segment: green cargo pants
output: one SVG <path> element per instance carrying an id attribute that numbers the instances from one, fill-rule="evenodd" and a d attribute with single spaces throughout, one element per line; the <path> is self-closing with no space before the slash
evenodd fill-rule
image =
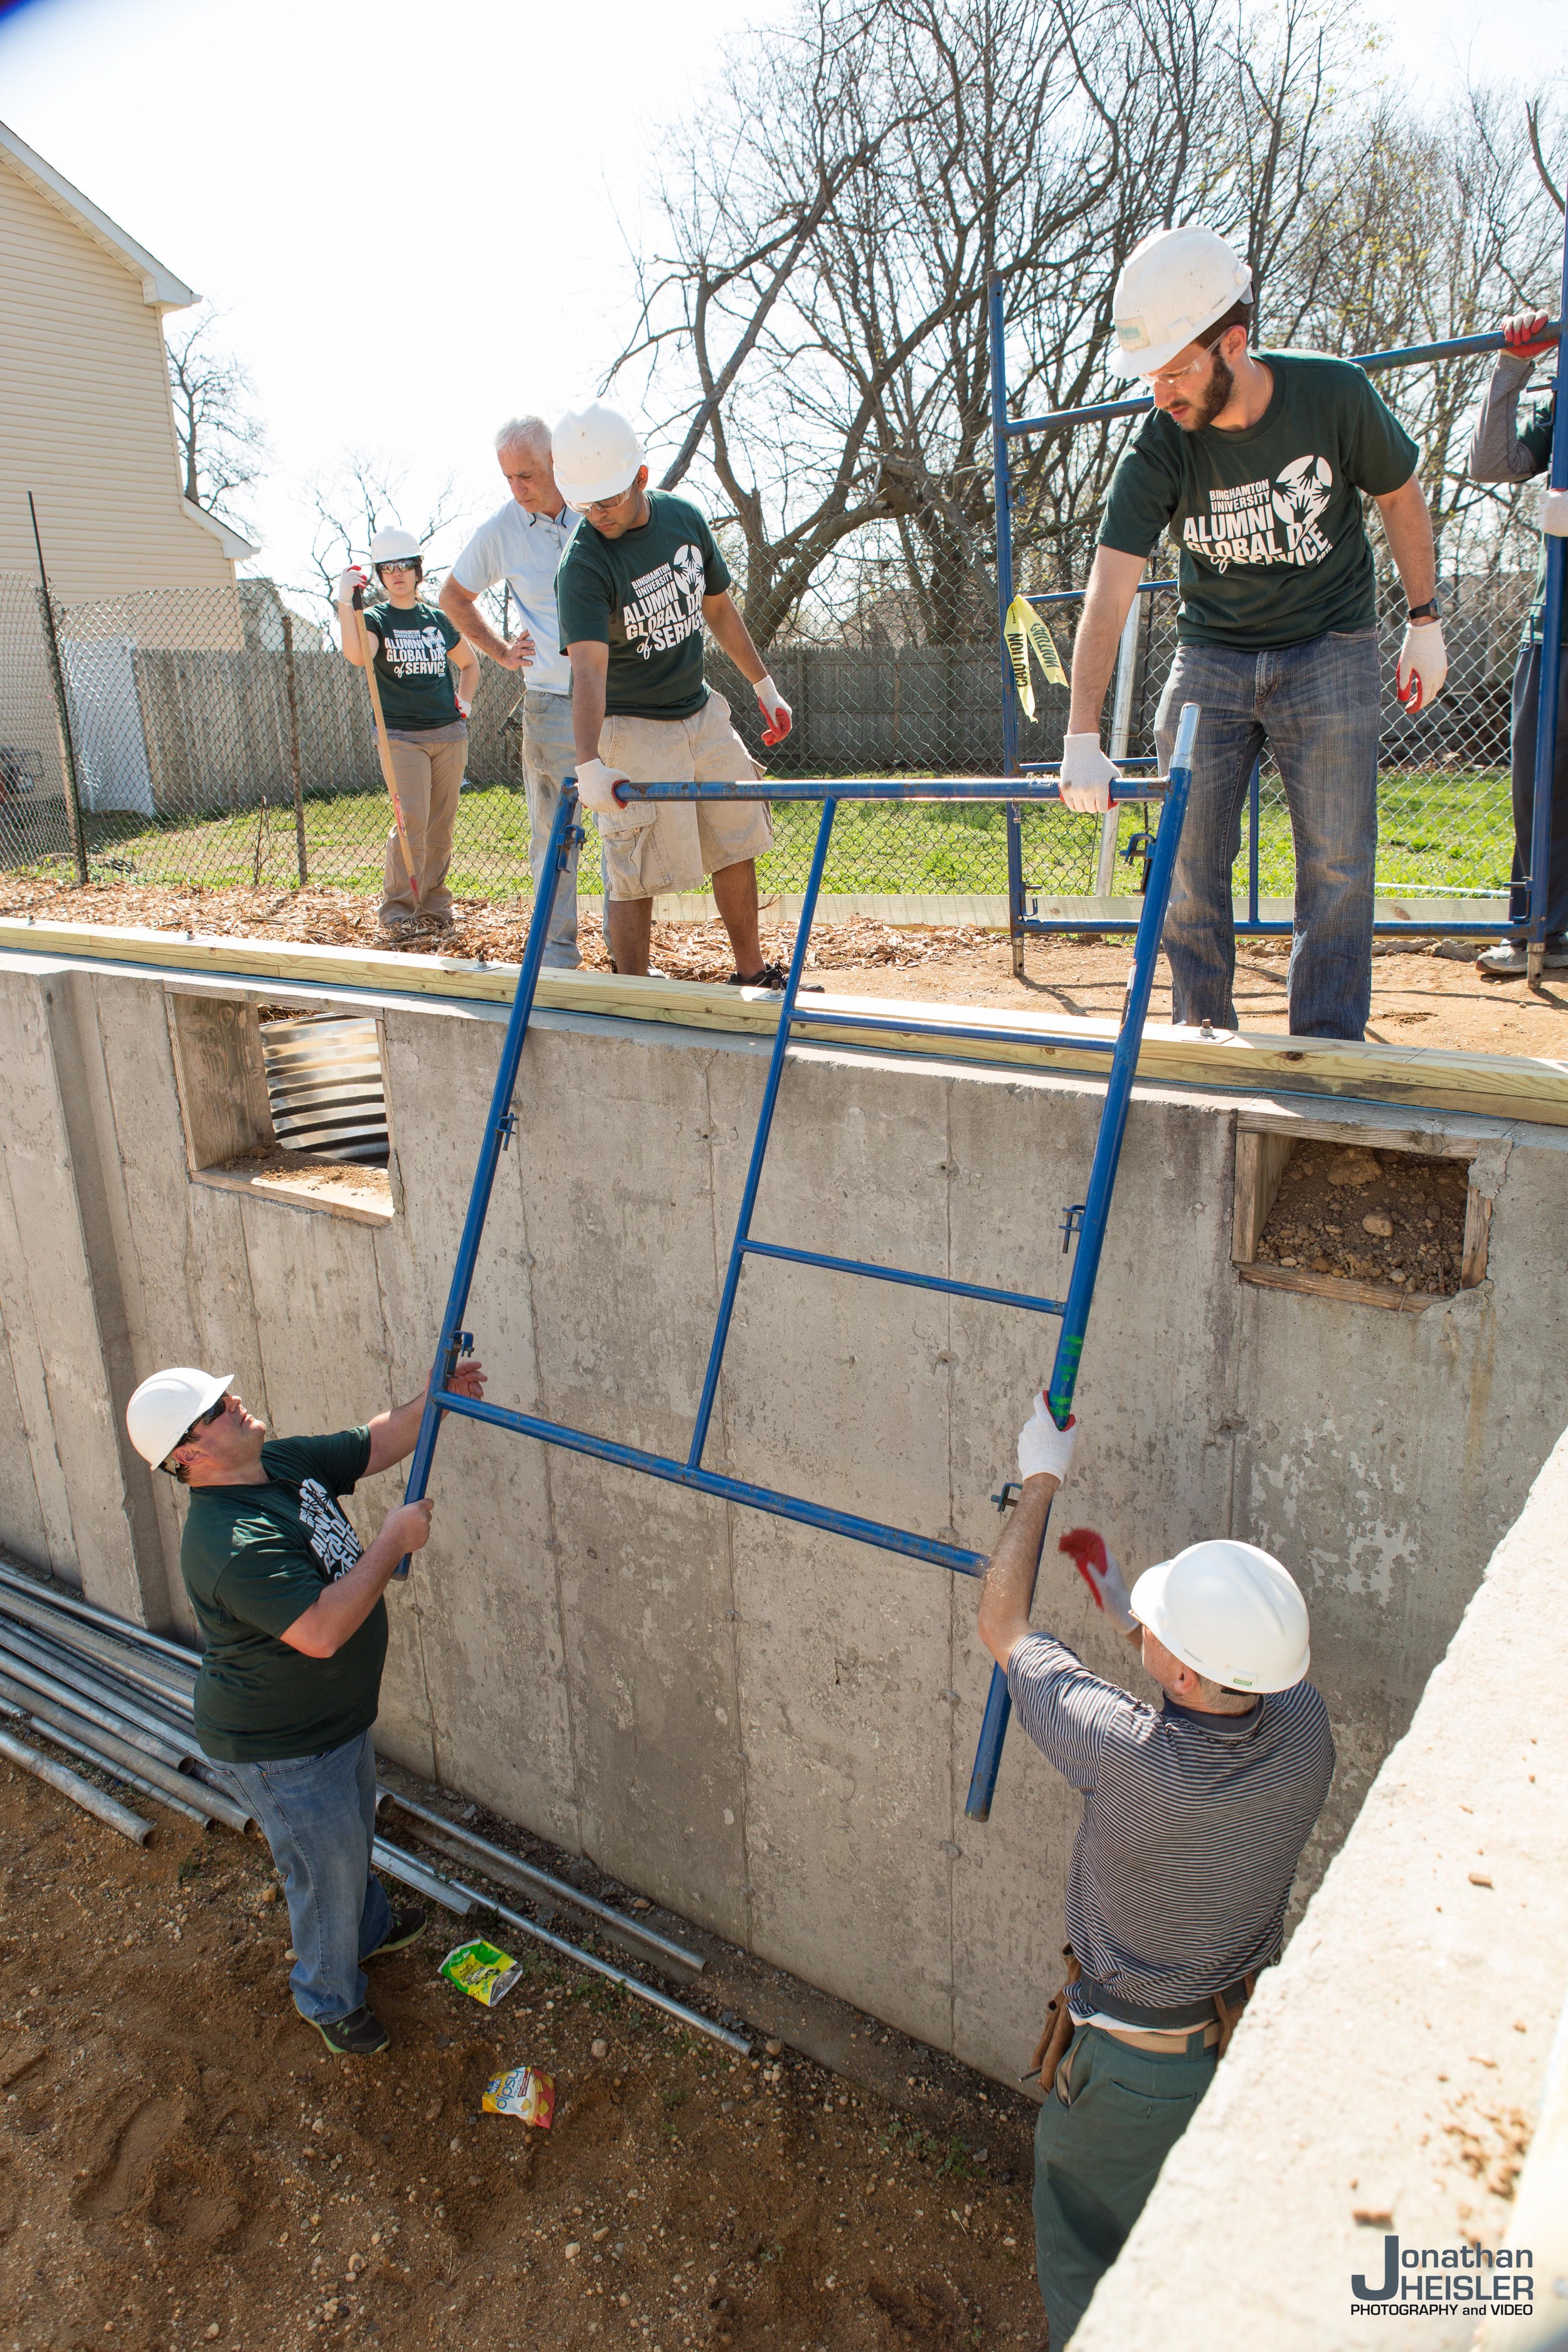
<path id="1" fill-rule="evenodd" d="M 1215 2077 L 1215 2053 L 1202 2047 L 1201 2032 L 1188 2037 L 1187 2054 L 1155 2056 L 1129 2047 L 1094 2027 L 1079 2026 L 1058 2069 L 1053 2088 L 1045 2099 L 1037 2130 L 1034 2196 L 1037 2281 L 1049 2324 L 1049 2352 L 1062 2352 L 1083 2315 L 1100 2277 L 1117 2258 L 1169 2154 Z"/>

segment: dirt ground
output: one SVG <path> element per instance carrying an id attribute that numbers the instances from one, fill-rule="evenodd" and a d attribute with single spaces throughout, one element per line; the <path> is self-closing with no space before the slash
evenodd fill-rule
<path id="1" fill-rule="evenodd" d="M 1280 1191 L 1258 1242 L 1257 1262 L 1405 1288 L 1427 1297 L 1453 1297 L 1460 1287 L 1468 1174 L 1466 1163 L 1394 1151 L 1383 1152 L 1320 1142 L 1298 1143 L 1284 1171 Z"/>
<path id="2" fill-rule="evenodd" d="M 285 1986 L 288 1927 L 265 1846 L 221 1829 L 205 1833 L 134 1798 L 158 1828 L 141 1851 L 8 1763 L 0 1763 L 0 2343 L 15 2351 L 299 2352 L 299 2347 L 381 2346 L 401 2352 L 595 2352 L 607 2344 L 659 2352 L 710 2344 L 820 2352 L 1046 2344 L 1033 2273 L 1026 2103 L 853 2012 L 841 2013 L 846 2067 L 835 2073 L 759 2032 L 750 2064 L 674 2025 L 589 1972 L 542 1955 L 492 2012 L 437 1979 L 439 1958 L 482 1925 L 436 1915 L 423 1943 L 373 1967 L 373 2002 L 394 2035 L 394 2048 L 373 2062 L 332 2061 L 294 2012 Z M 479 2111 L 485 2081 L 519 2062 L 552 2074 L 559 2103 L 550 2133 Z"/>
<path id="3" fill-rule="evenodd" d="M 1024 980 L 1013 977 L 1011 943 L 998 934 L 968 928 L 897 928 L 868 917 L 817 927 L 807 961 L 840 992 L 961 1002 L 1037 1013 L 1115 1016 L 1120 1011 L 1131 954 L 1130 940 L 1086 933 L 1027 945 Z M 1388 953 L 1380 940 L 1373 960 L 1371 1038 L 1400 1046 L 1441 1046 L 1489 1054 L 1568 1057 L 1568 973 L 1548 973 L 1539 993 L 1519 982 L 1488 982 L 1475 971 L 1473 944 L 1448 940 Z M 0 915 L 127 925 L 382 949 L 374 901 L 346 890 L 178 890 L 134 886 L 75 887 L 0 877 Z M 527 910 L 460 902 L 451 933 L 423 932 L 392 951 L 450 954 L 515 962 L 521 954 Z M 1240 941 L 1235 992 L 1241 1028 L 1283 1032 L 1288 1026 L 1285 981 L 1288 941 Z M 660 926 L 655 933 L 654 963 L 671 978 L 722 982 L 733 969 L 722 929 L 710 923 Z M 596 913 L 584 907 L 580 926 L 584 960 L 592 968 L 607 968 Z M 764 913 L 764 953 L 786 960 L 794 927 L 769 926 Z M 1151 1010 L 1155 1022 L 1172 1017 L 1168 971 L 1162 959 Z"/>

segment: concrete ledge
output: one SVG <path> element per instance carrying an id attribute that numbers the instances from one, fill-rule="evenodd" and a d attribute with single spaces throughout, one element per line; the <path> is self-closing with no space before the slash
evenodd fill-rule
<path id="1" fill-rule="evenodd" d="M 1520 1518 L 1499 1546 L 1404 1738 L 1389 1754 L 1279 1969 L 1268 1974 L 1194 2123 L 1172 2154 L 1141 2221 L 1074 2338 L 1074 2352 L 1212 2352 L 1216 2344 L 1268 2345 L 1270 2352 L 1338 2352 L 1375 2339 L 1369 2319 L 1350 2316 L 1353 2274 L 1382 2284 L 1386 2233 L 1408 2248 L 1500 2247 L 1509 2229 L 1513 2179 L 1527 2146 L 1563 1993 L 1568 1935 L 1568 1718 L 1553 1680 L 1568 1643 L 1568 1435 L 1539 1473 Z M 1473 2341 L 1477 2312 L 1456 2304 L 1451 2316 L 1410 2319 L 1398 2331 L 1400 2344 L 1458 2349 Z M 1537 2307 L 1551 2294 L 1551 2279 L 1537 2273 Z"/>

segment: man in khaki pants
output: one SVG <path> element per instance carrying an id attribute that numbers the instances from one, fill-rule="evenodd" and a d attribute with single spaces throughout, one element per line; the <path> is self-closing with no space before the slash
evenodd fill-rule
<path id="1" fill-rule="evenodd" d="M 706 685 L 703 669 L 703 625 L 754 687 L 771 746 L 787 734 L 792 720 L 729 593 L 731 576 L 704 516 L 682 498 L 647 489 L 648 473 L 638 439 L 626 419 L 598 405 L 563 417 L 552 436 L 555 475 L 567 502 L 586 518 L 563 553 L 556 583 L 562 648 L 571 659 L 578 793 L 597 819 L 605 864 L 610 955 L 617 972 L 647 974 L 655 895 L 699 889 L 707 874 L 735 956 L 735 984 L 782 988 L 786 975 L 761 957 L 755 860 L 772 843 L 771 819 L 760 801 L 616 804 L 615 782 L 750 782 L 760 773 L 731 724 L 728 703 Z"/>
<path id="2" fill-rule="evenodd" d="M 451 898 L 447 883 L 468 743 L 467 722 L 478 681 L 479 657 L 447 615 L 417 597 L 424 564 L 412 534 L 389 527 L 375 532 L 370 556 L 384 600 L 366 606 L 363 615 L 418 892 L 407 872 L 395 826 L 389 832 L 384 866 L 381 927 L 393 937 L 414 932 L 422 919 L 441 930 L 452 928 Z M 338 599 L 342 652 L 352 666 L 362 667 L 354 593 L 370 585 L 363 573 L 352 565 L 339 578 Z"/>

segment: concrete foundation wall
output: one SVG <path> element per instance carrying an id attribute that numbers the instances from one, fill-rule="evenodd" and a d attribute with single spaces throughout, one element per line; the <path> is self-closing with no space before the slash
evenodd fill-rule
<path id="1" fill-rule="evenodd" d="M 381 1738 L 390 1753 L 573 1848 L 799 1975 L 1008 2080 L 1026 2062 L 1058 1961 L 1062 1884 L 1078 1801 L 1015 1734 L 989 1826 L 966 1824 L 963 1807 L 989 1664 L 974 1640 L 973 1584 L 522 1440 L 452 1423 L 437 1454 L 435 1536 L 407 1587 L 396 1588 Z M 1237 1098 L 1138 1090 L 1078 1399 L 1084 1432 L 1060 1525 L 1097 1524 L 1131 1571 L 1203 1533 L 1236 1531 L 1280 1552 L 1310 1593 L 1316 1679 L 1331 1705 L 1341 1767 L 1303 1877 L 1314 1884 L 1454 1632 L 1485 1560 L 1568 1416 L 1568 1365 L 1549 1339 L 1568 1309 L 1568 1135 L 1434 1114 L 1439 1136 L 1474 1140 L 1493 1200 L 1489 1281 L 1447 1306 L 1401 1315 L 1242 1284 L 1229 1261 Z M 382 1001 L 396 1213 L 382 1225 L 192 1180 L 176 1087 L 165 991 L 242 999 L 246 989 L 12 956 L 0 959 L 0 1538 L 120 1610 L 180 1621 L 178 1490 L 145 1472 L 119 1436 L 129 1387 L 163 1361 L 226 1370 L 279 1433 L 339 1427 L 417 1391 L 433 1344 L 500 1044 L 500 1014 L 478 1005 Z M 495 1399 L 667 1452 L 685 1452 L 762 1087 L 763 1049 L 726 1035 L 549 1014 L 535 1028 L 468 1317 Z M 708 1465 L 986 1549 L 1018 1426 L 1055 1344 L 1053 1320 L 754 1260 L 744 1280 Z M 1100 1100 L 1090 1082 L 806 1049 L 791 1061 L 754 1230 L 762 1236 L 1027 1290 L 1060 1287 L 1059 1213 L 1082 1194 Z M 1101 1670 L 1125 1676 L 1126 1657 L 1053 1549 L 1038 1612 Z M 1344 1129 L 1433 1140 L 1407 1115 L 1335 1105 Z M 367 1532 L 401 1491 L 395 1475 L 362 1490 L 354 1513 Z"/>

